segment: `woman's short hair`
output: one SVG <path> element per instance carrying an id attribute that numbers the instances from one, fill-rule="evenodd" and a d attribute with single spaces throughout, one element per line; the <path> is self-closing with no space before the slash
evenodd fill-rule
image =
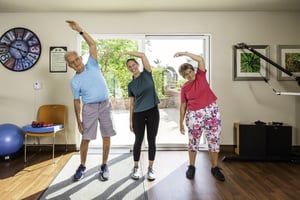
<path id="1" fill-rule="evenodd" d="M 184 72 L 189 69 L 193 70 L 194 71 L 195 71 L 194 67 L 190 64 L 188 63 L 184 63 L 182 64 L 181 64 L 178 70 L 179 74 L 184 78 Z"/>

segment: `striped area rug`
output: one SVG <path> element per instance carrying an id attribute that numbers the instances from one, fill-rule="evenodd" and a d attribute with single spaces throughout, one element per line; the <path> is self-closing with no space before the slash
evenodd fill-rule
<path id="1" fill-rule="evenodd" d="M 100 164 L 102 159 L 102 154 L 89 154 L 87 158 L 86 169 L 84 178 L 76 182 L 73 182 L 73 176 L 80 162 L 80 155 L 73 155 L 53 181 L 40 199 L 44 200 L 57 199 L 62 200 L 66 199 L 77 200 L 122 200 L 147 200 L 147 195 L 145 191 L 144 177 L 137 181 L 135 181 L 130 178 L 130 174 L 133 165 L 132 154 L 128 153 L 124 153 L 120 154 L 110 154 L 108 163 L 110 174 L 109 180 L 102 182 L 99 177 Z"/>

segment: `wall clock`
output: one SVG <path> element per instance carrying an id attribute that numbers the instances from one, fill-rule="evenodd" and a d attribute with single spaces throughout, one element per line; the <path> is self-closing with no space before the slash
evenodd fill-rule
<path id="1" fill-rule="evenodd" d="M 9 30 L 4 33 L 0 38 L 0 62 L 8 69 L 14 71 L 23 71 L 27 70 L 31 68 L 36 64 L 40 57 L 41 53 L 41 45 L 40 41 L 38 37 L 35 33 L 28 29 L 20 27 L 16 27 Z"/>

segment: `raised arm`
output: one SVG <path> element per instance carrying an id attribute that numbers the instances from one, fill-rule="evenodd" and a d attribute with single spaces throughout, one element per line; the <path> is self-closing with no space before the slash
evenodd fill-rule
<path id="1" fill-rule="evenodd" d="M 72 29 L 76 31 L 83 36 L 84 39 L 87 43 L 89 47 L 89 52 L 90 56 L 92 56 L 97 62 L 97 54 L 96 43 L 92 37 L 85 31 L 82 28 L 77 22 L 70 20 L 66 20 L 66 21 Z"/>
<path id="2" fill-rule="evenodd" d="M 147 71 L 151 72 L 151 67 L 147 57 L 146 56 L 143 52 L 142 52 L 128 51 L 130 52 L 125 52 L 121 54 L 124 55 L 129 55 L 141 58 L 143 66 Z"/>
<path id="3" fill-rule="evenodd" d="M 187 52 L 177 52 L 174 56 L 174 57 L 187 56 L 191 58 L 192 59 L 197 62 L 198 66 L 198 69 L 202 70 L 200 71 L 204 71 L 206 70 L 205 63 L 203 57 L 202 57 L 198 55 Z"/>

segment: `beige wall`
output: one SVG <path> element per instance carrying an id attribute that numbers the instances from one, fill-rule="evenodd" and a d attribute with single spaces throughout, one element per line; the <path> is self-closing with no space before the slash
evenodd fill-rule
<path id="1" fill-rule="evenodd" d="M 76 139 L 74 133 L 77 129 L 74 116 L 72 96 L 69 86 L 69 82 L 74 72 L 70 70 L 66 73 L 49 73 L 49 46 L 66 46 L 70 49 L 76 49 L 78 42 L 78 34 L 70 30 L 64 20 L 73 19 L 79 22 L 85 29 L 91 33 L 120 34 L 143 34 L 208 33 L 212 35 L 211 46 L 211 79 L 212 87 L 219 99 L 218 102 L 221 108 L 223 124 L 222 144 L 234 144 L 233 127 L 233 122 L 253 122 L 257 120 L 266 121 L 279 121 L 287 123 L 293 126 L 293 145 L 300 145 L 299 117 L 300 105 L 300 97 L 290 96 L 276 96 L 264 81 L 232 81 L 232 70 L 233 62 L 232 45 L 242 42 L 252 45 L 270 45 L 270 58 L 276 62 L 276 45 L 285 45 L 300 44 L 300 28 L 299 23 L 300 13 L 270 12 L 157 12 L 135 12 L 133 13 L 9 13 L 0 13 L 0 34 L 13 27 L 21 26 L 33 30 L 40 38 L 42 45 L 42 55 L 36 66 L 26 72 L 12 72 L 0 66 L 0 123 L 12 123 L 22 126 L 34 120 L 37 107 L 42 104 L 53 103 L 68 104 L 68 125 L 67 129 L 69 142 L 74 144 Z M 276 81 L 276 68 L 271 66 L 271 78 L 270 82 L 277 90 L 286 91 L 300 92 L 300 88 L 295 81 Z M 42 90 L 33 91 L 33 83 L 36 79 L 42 83 Z M 57 142 L 63 142 L 62 136 Z"/>

